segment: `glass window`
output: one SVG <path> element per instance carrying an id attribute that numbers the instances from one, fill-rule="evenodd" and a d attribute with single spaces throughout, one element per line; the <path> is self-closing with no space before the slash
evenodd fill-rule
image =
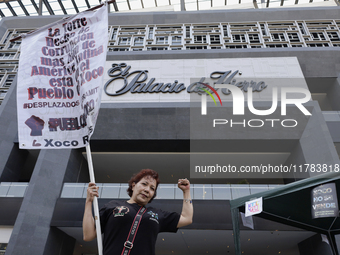
<path id="1" fill-rule="evenodd" d="M 186 26 L 186 38 L 190 38 L 190 26 Z"/>
<path id="2" fill-rule="evenodd" d="M 329 44 L 327 43 L 307 43 L 307 47 L 329 47 Z"/>
<path id="3" fill-rule="evenodd" d="M 27 183 L 13 182 L 12 182 L 8 192 L 7 195 L 7 197 L 24 197 L 25 192 L 28 185 Z"/>
<path id="4" fill-rule="evenodd" d="M 149 31 L 148 39 L 153 39 L 153 32 L 154 28 L 152 26 L 151 28 L 150 26 Z"/>
<path id="5" fill-rule="evenodd" d="M 173 184 L 162 184 L 158 186 L 157 190 L 157 194 L 156 198 L 159 199 L 174 199 L 175 195 L 175 191 L 177 187 L 177 185 Z"/>
<path id="6" fill-rule="evenodd" d="M 315 40 L 326 40 L 325 35 L 324 36 L 323 32 L 312 32 L 311 35 L 312 39 Z"/>
<path id="7" fill-rule="evenodd" d="M 232 200 L 237 198 L 242 197 L 249 195 L 250 195 L 250 189 L 249 184 L 238 184 L 240 185 L 234 184 L 236 185 L 231 185 Z"/>
<path id="8" fill-rule="evenodd" d="M 0 90 L 0 98 L 4 98 L 6 96 L 7 92 L 7 90 Z"/>
<path id="9" fill-rule="evenodd" d="M 83 193 L 85 192 L 87 188 L 87 184 L 81 183 L 65 183 L 62 191 L 61 196 L 63 198 L 79 198 L 83 197 Z"/>
<path id="10" fill-rule="evenodd" d="M 212 189 L 211 184 L 197 184 L 193 185 L 193 199 L 197 199 L 204 200 L 209 199 L 207 200 L 212 200 Z"/>
<path id="11" fill-rule="evenodd" d="M 156 39 L 156 44 L 168 44 L 168 37 L 166 36 L 157 36 Z"/>
<path id="12" fill-rule="evenodd" d="M 223 25 L 223 34 L 225 37 L 228 36 L 228 32 L 227 25 Z"/>
<path id="13" fill-rule="evenodd" d="M 117 28 L 113 28 L 113 30 L 111 40 L 115 40 L 117 35 L 117 31 L 118 29 Z"/>
<path id="14" fill-rule="evenodd" d="M 231 192 L 230 185 L 220 185 L 214 184 L 213 186 L 212 184 L 213 194 L 213 199 L 216 200 L 231 200 Z"/>
<path id="15" fill-rule="evenodd" d="M 300 30 L 302 34 L 306 34 L 306 31 L 304 27 L 303 23 L 298 23 L 299 27 Z"/>
<path id="16" fill-rule="evenodd" d="M 109 48 L 109 51 L 129 51 L 129 48 Z"/>
<path id="17" fill-rule="evenodd" d="M 220 40 L 220 36 L 218 35 L 210 35 L 210 43 L 213 44 L 220 44 L 221 43 Z"/>
<path id="18" fill-rule="evenodd" d="M 250 185 L 250 192 L 251 194 L 255 194 L 261 192 L 268 191 L 268 185 Z"/>
<path id="19" fill-rule="evenodd" d="M 9 31 L 5 36 L 5 38 L 3 42 L 3 44 L 7 44 L 6 43 L 10 37 L 12 35 L 13 31 Z"/>
<path id="20" fill-rule="evenodd" d="M 3 66 L 13 65 L 17 64 L 17 61 L 14 60 L 13 62 L 1 62 L 0 64 L 1 68 Z"/>
<path id="21" fill-rule="evenodd" d="M 100 198 L 118 198 L 119 196 L 120 188 L 120 184 L 116 184 L 106 183 L 102 185 L 102 191 L 99 193 L 101 194 Z"/>
<path id="22" fill-rule="evenodd" d="M 186 49 L 192 50 L 199 49 L 207 49 L 207 46 L 187 46 Z"/>
<path id="23" fill-rule="evenodd" d="M 121 37 L 120 36 L 118 45 L 130 45 L 131 39 L 131 37 Z"/>
<path id="24" fill-rule="evenodd" d="M 287 33 L 289 41 L 292 42 L 300 42 L 299 36 L 298 33 Z"/>
<path id="25" fill-rule="evenodd" d="M 129 199 L 130 198 L 127 192 L 128 186 L 128 184 L 120 184 L 120 187 L 119 198 L 125 199 Z"/>
<path id="26" fill-rule="evenodd" d="M 134 39 L 134 45 L 137 46 L 143 46 L 144 44 L 144 37 L 137 37 L 135 38 Z"/>
<path id="27" fill-rule="evenodd" d="M 6 197 L 11 184 L 12 183 L 0 183 L 0 197 Z"/>
<path id="28" fill-rule="evenodd" d="M 266 47 L 271 48 L 281 48 L 288 47 L 288 44 L 266 44 Z"/>
<path id="29" fill-rule="evenodd" d="M 8 75 L 3 85 L 3 87 L 7 87 L 6 88 L 10 87 L 10 86 L 12 83 L 15 77 L 15 75 Z"/>
<path id="30" fill-rule="evenodd" d="M 226 45 L 226 48 L 233 49 L 249 48 L 248 47 L 248 45 Z"/>
<path id="31" fill-rule="evenodd" d="M 181 45 L 182 43 L 182 37 L 180 36 L 172 36 L 172 45 Z"/>
<path id="32" fill-rule="evenodd" d="M 175 192 L 175 199 L 183 199 L 183 192 L 178 188 L 174 190 Z M 193 185 L 191 185 L 191 190 L 190 188 L 191 194 L 191 196 L 193 196 L 192 189 Z"/>
<path id="33" fill-rule="evenodd" d="M 275 41 L 284 41 L 286 40 L 284 34 L 282 33 L 272 33 L 271 36 L 272 40 Z"/>
<path id="34" fill-rule="evenodd" d="M 248 34 L 249 39 L 250 43 L 260 43 L 260 39 L 259 34 Z"/>
<path id="35" fill-rule="evenodd" d="M 11 42 L 8 47 L 8 49 L 18 49 L 20 47 L 21 41 L 13 41 L 15 42 Z"/>
<path id="36" fill-rule="evenodd" d="M 15 53 L 0 53 L 0 59 L 14 59 Z"/>
<path id="37" fill-rule="evenodd" d="M 206 36 L 204 35 L 198 35 L 194 36 L 194 43 L 206 43 Z"/>
<path id="38" fill-rule="evenodd" d="M 84 186 L 83 192 L 82 196 L 79 196 L 80 197 L 86 198 L 87 194 L 87 191 L 88 183 L 83 184 Z M 99 197 L 101 197 L 101 194 L 103 190 L 102 186 L 104 185 L 100 183 L 95 184 L 99 187 Z M 77 184 L 81 185 L 81 183 L 74 183 Z M 78 192 L 80 191 L 77 191 L 77 197 L 78 197 Z"/>
<path id="39" fill-rule="evenodd" d="M 0 67 L 0 72 L 7 72 L 5 71 L 10 72 L 16 71 L 15 68 L 17 67 L 13 66 L 9 66 L 7 67 Z M 3 74 L 1 75 L 0 76 L 0 81 L 4 76 L 4 74 Z"/>
<path id="40" fill-rule="evenodd" d="M 260 24 L 261 29 L 262 33 L 264 36 L 268 34 L 267 33 L 266 29 L 265 24 Z"/>
<path id="41" fill-rule="evenodd" d="M 269 184 L 268 187 L 269 190 L 274 189 L 280 187 L 282 187 L 282 185 L 278 184 Z"/>
<path id="42" fill-rule="evenodd" d="M 233 42 L 246 42 L 245 35 L 243 34 L 236 34 L 232 35 Z"/>
<path id="43" fill-rule="evenodd" d="M 169 49 L 166 47 L 148 47 L 147 50 L 150 51 L 167 50 Z"/>
<path id="44" fill-rule="evenodd" d="M 331 41 L 340 41 L 339 34 L 336 32 L 332 32 L 334 31 L 330 32 L 327 32 L 327 34 Z"/>

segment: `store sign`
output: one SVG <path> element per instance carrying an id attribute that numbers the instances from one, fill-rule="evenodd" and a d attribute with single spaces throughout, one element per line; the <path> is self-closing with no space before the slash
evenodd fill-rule
<path id="1" fill-rule="evenodd" d="M 203 95 L 209 92 L 216 94 L 213 90 L 216 90 L 223 101 L 231 101 L 234 96 L 232 91 L 225 87 L 218 88 L 218 84 L 230 86 L 245 94 L 251 92 L 254 101 L 268 101 L 273 99 L 273 87 L 278 88 L 277 92 L 281 92 L 283 87 L 290 87 L 302 90 L 308 90 L 300 67 L 296 57 L 285 57 L 283 58 L 260 58 L 206 59 L 143 60 L 133 61 L 119 60 L 106 62 L 104 78 L 104 90 L 102 101 L 106 103 L 112 102 L 116 103 L 121 102 L 190 102 L 193 94 Z"/>
<path id="2" fill-rule="evenodd" d="M 111 68 L 108 70 L 108 74 L 111 78 L 106 83 L 104 87 L 105 93 L 110 96 L 118 96 L 123 95 L 128 92 L 133 93 L 179 93 L 185 90 L 189 93 L 195 92 L 198 93 L 202 93 L 201 88 L 205 88 L 205 77 L 203 77 L 197 82 L 192 83 L 186 87 L 185 83 L 180 83 L 176 80 L 169 82 L 156 81 L 154 77 L 149 77 L 148 70 L 140 70 L 130 71 L 131 67 L 125 63 L 120 63 L 118 64 L 113 64 Z M 256 82 L 246 80 L 238 83 L 234 77 L 239 74 L 239 70 L 235 71 L 231 70 L 225 71 L 215 71 L 209 74 L 209 78 L 213 79 L 215 84 L 230 84 L 241 89 L 243 91 L 247 92 L 250 88 L 254 91 L 260 92 L 267 87 L 264 81 Z M 108 88 L 115 85 L 118 80 L 122 81 L 122 86 L 115 91 L 110 92 Z M 223 89 L 222 94 L 229 95 L 232 91 Z"/>
<path id="3" fill-rule="evenodd" d="M 335 183 L 329 183 L 327 184 L 321 185 L 313 189 L 311 193 L 312 203 L 312 218 L 334 217 L 338 217 L 339 215 L 339 210 L 337 196 L 336 187 Z"/>

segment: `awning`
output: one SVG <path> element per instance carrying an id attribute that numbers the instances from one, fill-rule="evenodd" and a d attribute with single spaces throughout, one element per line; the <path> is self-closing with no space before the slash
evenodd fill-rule
<path id="1" fill-rule="evenodd" d="M 263 199 L 263 211 L 255 216 L 273 221 L 311 231 L 327 235 L 334 254 L 339 255 L 335 244 L 334 235 L 340 233 L 340 217 L 333 217 L 312 219 L 311 210 L 311 189 L 322 184 L 331 183 L 331 182 L 336 184 L 337 195 L 339 198 L 340 192 L 340 173 L 332 172 L 294 182 L 275 189 L 247 196 L 232 200 L 230 202 L 233 224 L 235 248 L 236 255 L 241 255 L 240 242 L 239 217 L 239 211 L 244 212 L 245 208 L 245 202 L 262 197 Z"/>

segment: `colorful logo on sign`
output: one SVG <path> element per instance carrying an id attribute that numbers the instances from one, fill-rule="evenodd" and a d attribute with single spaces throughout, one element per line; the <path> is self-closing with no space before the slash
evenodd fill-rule
<path id="1" fill-rule="evenodd" d="M 258 201 L 255 201 L 249 204 L 248 205 L 248 210 L 253 213 L 260 212 L 260 205 Z"/>
<path id="2" fill-rule="evenodd" d="M 263 209 L 263 202 L 262 197 L 251 201 L 246 202 L 245 207 L 245 216 L 247 217 L 252 215 L 261 213 Z"/>

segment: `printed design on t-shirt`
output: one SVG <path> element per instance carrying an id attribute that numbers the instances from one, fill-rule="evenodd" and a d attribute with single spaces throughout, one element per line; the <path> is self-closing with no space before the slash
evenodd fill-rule
<path id="1" fill-rule="evenodd" d="M 154 221 L 158 223 L 156 224 L 159 224 L 158 219 L 158 213 L 155 213 L 151 211 L 148 211 L 150 212 L 146 213 L 150 215 L 150 218 L 149 219 Z"/>
<path id="2" fill-rule="evenodd" d="M 45 122 L 41 119 L 38 117 L 34 115 L 33 114 L 30 118 L 25 121 L 25 123 L 31 130 L 30 136 L 42 136 L 42 130 L 44 127 Z"/>
<path id="3" fill-rule="evenodd" d="M 125 206 L 118 206 L 114 208 L 113 211 L 114 217 L 121 216 L 123 216 L 129 212 L 129 208 Z"/>

